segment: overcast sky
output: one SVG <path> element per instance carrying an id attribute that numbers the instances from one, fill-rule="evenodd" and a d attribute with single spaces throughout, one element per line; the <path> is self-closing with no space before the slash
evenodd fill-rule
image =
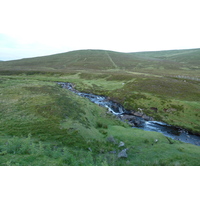
<path id="1" fill-rule="evenodd" d="M 200 30 L 199 23 L 200 17 L 199 4 L 199 0 L 0 0 L 0 60 L 8 60 L 46 55 L 82 49 L 102 49 L 123 52 L 152 51 L 159 50 L 177 49 L 200 48 Z"/>

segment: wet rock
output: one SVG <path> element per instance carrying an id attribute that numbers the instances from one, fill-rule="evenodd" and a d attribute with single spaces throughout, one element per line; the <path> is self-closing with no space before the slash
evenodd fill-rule
<path id="1" fill-rule="evenodd" d="M 131 115 L 121 115 L 121 119 L 126 120 L 135 120 L 135 117 Z"/>
<path id="2" fill-rule="evenodd" d="M 115 103 L 114 102 L 111 106 L 112 110 L 114 110 L 116 113 L 119 109 L 119 106 Z"/>
<path id="3" fill-rule="evenodd" d="M 141 121 L 137 120 L 134 121 L 135 126 L 140 126 L 141 125 Z"/>
<path id="4" fill-rule="evenodd" d="M 118 153 L 118 158 L 127 158 L 128 157 L 127 153 L 127 149 L 124 149 Z"/>
<path id="5" fill-rule="evenodd" d="M 132 115 L 121 115 L 119 118 L 121 119 L 119 120 L 126 121 L 130 126 L 135 127 L 135 123 L 134 123 L 136 119 L 136 117 Z"/>
<path id="6" fill-rule="evenodd" d="M 139 108 L 136 110 L 128 110 L 124 109 L 121 105 L 116 102 L 112 101 L 112 98 L 96 95 L 85 93 L 80 92 L 75 89 L 75 85 L 70 83 L 58 82 L 57 82 L 60 86 L 69 90 L 78 95 L 83 97 L 87 97 L 91 101 L 99 105 L 107 108 L 116 116 L 123 121 L 127 122 L 133 127 L 138 127 L 147 130 L 147 128 L 150 132 L 150 130 L 154 131 L 161 132 L 165 135 L 166 133 L 172 136 L 173 139 L 174 135 L 178 136 L 181 134 L 185 135 L 185 136 L 189 135 L 189 137 L 186 137 L 188 142 L 192 144 L 200 144 L 195 142 L 195 140 L 199 140 L 200 133 L 196 133 L 195 135 L 191 135 L 191 133 L 179 127 L 175 127 L 164 123 L 156 122 L 153 118 L 148 116 L 143 113 L 143 109 Z M 172 107 L 173 108 L 164 108 L 163 111 L 166 112 L 172 113 L 177 111 L 178 110 Z M 156 112 L 154 113 L 158 112 L 158 107 L 150 107 L 151 113 Z M 118 146 L 118 142 L 113 138 L 111 138 L 107 140 L 113 143 Z M 179 140 L 185 142 L 180 136 Z M 173 145 L 173 143 L 170 139 L 169 143 Z"/>
<path id="7" fill-rule="evenodd" d="M 143 115 L 142 118 L 147 121 L 153 121 L 154 120 L 153 117 L 150 117 L 146 115 Z"/>
<path id="8" fill-rule="evenodd" d="M 144 116 L 143 115 L 143 113 L 139 112 L 135 112 L 134 115 L 140 117 Z"/>
<path id="9" fill-rule="evenodd" d="M 122 147 L 125 146 L 125 143 L 121 141 L 120 142 L 118 147 Z"/>
<path id="10" fill-rule="evenodd" d="M 135 124 L 131 122 L 128 122 L 128 123 L 131 127 L 135 127 Z"/>

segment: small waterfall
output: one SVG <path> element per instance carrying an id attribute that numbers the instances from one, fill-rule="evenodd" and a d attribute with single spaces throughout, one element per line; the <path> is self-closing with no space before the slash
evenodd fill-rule
<path id="1" fill-rule="evenodd" d="M 90 101 L 108 109 L 108 111 L 116 116 L 121 120 L 124 121 L 128 121 L 130 125 L 132 125 L 133 128 L 137 128 L 142 129 L 148 131 L 152 131 L 159 132 L 170 138 L 184 142 L 194 144 L 200 146 L 200 136 L 189 134 L 187 130 L 181 129 L 177 127 L 166 124 L 167 123 L 157 121 L 149 120 L 130 112 L 123 108 L 123 106 L 119 104 L 108 99 L 107 97 L 103 96 L 85 93 L 80 92 L 74 89 L 73 84 L 69 83 L 58 82 L 58 84 L 65 88 L 82 97 L 88 98 Z M 146 118 L 151 118 L 147 116 L 146 116 Z"/>

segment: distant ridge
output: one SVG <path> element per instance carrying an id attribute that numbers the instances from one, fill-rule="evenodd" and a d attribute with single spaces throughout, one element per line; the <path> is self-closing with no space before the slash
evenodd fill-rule
<path id="1" fill-rule="evenodd" d="M 73 51 L 51 55 L 31 58 L 26 58 L 18 60 L 9 61 L 5 61 L 0 63 L 0 70 L 16 70 L 35 71 L 66 72 L 72 70 L 111 70 L 132 70 L 136 71 L 145 70 L 149 70 L 153 67 L 156 69 L 180 69 L 185 68 L 200 69 L 200 49 L 175 50 L 157 51 L 142 52 L 130 53 L 122 53 L 113 51 L 103 50 L 88 50 L 81 50 Z"/>

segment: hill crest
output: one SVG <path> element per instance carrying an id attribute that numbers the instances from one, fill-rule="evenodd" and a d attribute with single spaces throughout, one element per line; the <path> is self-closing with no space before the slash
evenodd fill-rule
<path id="1" fill-rule="evenodd" d="M 171 70 L 181 70 L 182 68 L 187 69 L 200 70 L 200 49 L 177 50 L 157 51 L 144 52 L 126 53 L 119 52 L 106 50 L 95 50 L 89 49 L 87 50 L 81 50 L 73 51 L 45 56 L 30 58 L 26 58 L 18 60 L 9 61 L 5 61 L 0 63 L 0 71 L 11 70 L 39 71 L 58 72 L 64 72 L 82 70 L 115 70 L 144 71 L 148 71 L 153 68 L 157 70 L 164 70 L 162 69 Z"/>

